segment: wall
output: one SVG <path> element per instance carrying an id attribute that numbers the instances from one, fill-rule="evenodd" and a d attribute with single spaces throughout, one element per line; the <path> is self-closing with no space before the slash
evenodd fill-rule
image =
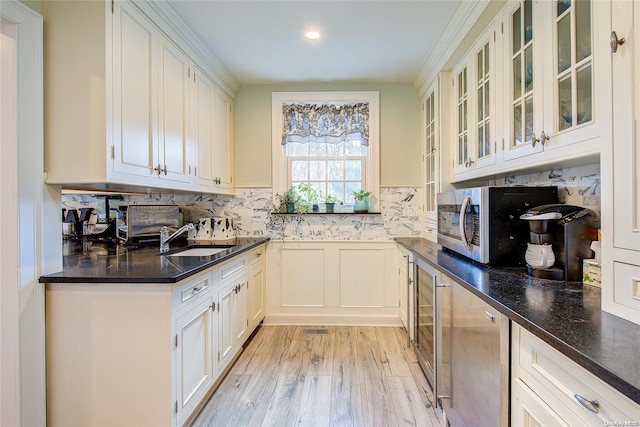
<path id="1" fill-rule="evenodd" d="M 320 91 L 378 91 L 380 95 L 380 113 L 381 185 L 396 186 L 418 186 L 421 181 L 421 166 L 420 103 L 417 92 L 411 84 L 307 84 L 296 85 L 279 85 L 247 86 L 238 91 L 234 104 L 235 172 L 235 185 L 243 187 L 271 187 L 271 92 Z"/>

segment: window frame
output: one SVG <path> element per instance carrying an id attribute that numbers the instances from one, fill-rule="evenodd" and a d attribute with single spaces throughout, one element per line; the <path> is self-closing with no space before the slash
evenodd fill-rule
<path id="1" fill-rule="evenodd" d="M 332 102 L 347 103 L 365 102 L 369 104 L 369 144 L 364 164 L 363 179 L 367 186 L 366 190 L 372 193 L 371 208 L 372 212 L 379 198 L 380 179 L 379 106 L 379 92 L 369 91 L 348 92 L 337 91 L 333 92 L 272 92 L 272 182 L 274 202 L 275 202 L 275 195 L 284 193 L 289 187 L 290 178 L 288 172 L 288 158 L 286 154 L 286 146 L 282 145 L 282 105 L 288 103 L 328 103 Z"/>

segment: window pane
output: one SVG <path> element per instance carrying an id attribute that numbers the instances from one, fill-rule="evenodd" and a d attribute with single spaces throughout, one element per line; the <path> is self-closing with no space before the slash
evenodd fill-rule
<path id="1" fill-rule="evenodd" d="M 366 147 L 361 145 L 360 141 L 354 140 L 349 140 L 344 143 L 344 155 L 342 152 L 335 155 L 357 156 L 366 155 Z"/>
<path id="2" fill-rule="evenodd" d="M 310 161 L 309 164 L 310 180 L 326 180 L 326 161 Z"/>
<path id="3" fill-rule="evenodd" d="M 360 191 L 362 189 L 361 184 L 360 182 L 347 182 L 345 183 L 346 193 L 346 197 L 345 202 L 349 203 L 353 203 L 355 199 L 353 195 L 352 197 L 352 192 L 356 191 Z"/>
<path id="4" fill-rule="evenodd" d="M 522 9 L 518 8 L 512 17 L 512 23 L 513 31 L 512 35 L 513 53 L 518 52 L 521 48 L 522 43 L 521 34 L 521 10 Z"/>
<path id="5" fill-rule="evenodd" d="M 346 169 L 345 178 L 347 180 L 361 180 L 362 175 L 361 168 L 361 164 L 362 166 L 361 160 L 345 160 L 345 171 Z"/>
<path id="6" fill-rule="evenodd" d="M 571 75 L 567 75 L 564 79 L 558 82 L 558 102 L 560 106 L 559 112 L 560 116 L 558 120 L 559 126 L 559 130 L 563 130 L 569 128 L 573 125 L 572 88 L 571 81 Z"/>
<path id="7" fill-rule="evenodd" d="M 513 90 L 513 100 L 517 99 L 523 94 L 521 93 L 522 89 L 521 83 L 522 79 L 521 55 L 519 53 L 513 61 L 513 81 L 514 85 Z"/>
<path id="8" fill-rule="evenodd" d="M 525 92 L 529 92 L 529 91 L 533 90 L 533 47 L 530 45 L 525 51 Z"/>
<path id="9" fill-rule="evenodd" d="M 533 137 L 533 123 L 534 119 L 533 108 L 533 98 L 531 97 L 525 100 L 525 141 L 532 141 Z"/>
<path id="10" fill-rule="evenodd" d="M 291 181 L 308 181 L 308 162 L 301 160 L 293 160 L 291 163 Z"/>
<path id="11" fill-rule="evenodd" d="M 299 157 L 308 155 L 308 150 L 309 144 L 295 143 L 288 143 L 286 146 L 287 151 L 287 155 L 290 156 Z"/>
<path id="12" fill-rule="evenodd" d="M 327 182 L 329 194 L 334 195 L 338 200 L 343 201 L 345 200 L 344 186 L 344 182 Z"/>
<path id="13" fill-rule="evenodd" d="M 577 45 L 576 52 L 578 62 L 590 56 L 591 54 L 591 1 L 576 1 L 575 9 L 576 17 L 576 41 Z"/>
<path id="14" fill-rule="evenodd" d="M 578 110 L 577 113 L 578 125 L 592 120 L 592 88 L 591 67 L 590 65 L 578 71 L 577 76 L 577 106 Z"/>
<path id="15" fill-rule="evenodd" d="M 571 5 L 571 0 L 559 0 L 557 3 L 557 16 L 561 16 Z"/>
<path id="16" fill-rule="evenodd" d="M 557 24 L 557 39 L 558 55 L 557 59 L 558 63 L 558 73 L 560 73 L 567 69 L 571 66 L 571 59 L 572 55 L 571 48 L 571 15 L 567 13 Z"/>
<path id="17" fill-rule="evenodd" d="M 327 162 L 328 172 L 328 180 L 344 180 L 344 161 L 336 161 L 332 160 Z"/>
<path id="18" fill-rule="evenodd" d="M 515 146 L 519 145 L 523 143 L 522 132 L 522 107 L 520 101 L 514 106 L 513 113 L 514 133 L 513 137 Z"/>
<path id="19" fill-rule="evenodd" d="M 524 9 L 524 44 L 529 43 L 532 39 L 533 34 L 532 33 L 532 0 L 525 0 Z"/>
<path id="20" fill-rule="evenodd" d="M 342 156 L 344 152 L 345 143 L 341 143 L 337 144 L 322 144 L 325 145 L 325 155 L 331 157 L 335 157 Z"/>

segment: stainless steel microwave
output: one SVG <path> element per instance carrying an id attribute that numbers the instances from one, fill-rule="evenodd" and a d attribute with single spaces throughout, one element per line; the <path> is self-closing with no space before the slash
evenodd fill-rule
<path id="1" fill-rule="evenodd" d="M 545 204 L 558 202 L 557 187 L 553 186 L 486 186 L 455 190 L 437 194 L 437 242 L 443 247 L 483 264 L 510 266 L 524 265 L 524 255 L 529 237 L 528 225 L 519 219 L 520 215 L 534 207 Z"/>

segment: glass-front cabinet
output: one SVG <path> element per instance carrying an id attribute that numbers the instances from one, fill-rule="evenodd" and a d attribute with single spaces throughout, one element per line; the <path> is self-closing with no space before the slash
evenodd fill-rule
<path id="1" fill-rule="evenodd" d="M 505 98 L 509 111 L 505 116 L 505 134 L 503 158 L 507 161 L 540 152 L 549 151 L 577 143 L 587 143 L 579 150 L 573 150 L 562 153 L 562 158 L 579 157 L 600 152 L 599 142 L 610 106 L 610 95 L 605 94 L 610 77 L 610 71 L 607 66 L 608 52 L 602 47 L 609 38 L 604 35 L 607 13 L 603 2 L 584 0 L 567 0 L 545 1 L 522 0 L 509 2 L 503 12 L 504 73 L 509 78 Z"/>
<path id="2" fill-rule="evenodd" d="M 451 72 L 441 72 L 427 89 L 422 98 L 422 120 L 423 164 L 424 218 L 423 236 L 435 242 L 437 238 L 436 194 L 449 188 L 451 168 L 444 160 L 449 158 L 449 148 L 446 144 L 442 145 L 442 141 L 446 141 L 449 134 L 450 88 Z"/>
<path id="3" fill-rule="evenodd" d="M 454 181 L 466 179 L 475 174 L 477 169 L 496 164 L 496 116 L 496 80 L 496 32 L 492 24 L 454 69 L 452 77 L 453 81 L 452 110 L 454 114 L 454 134 L 452 139 L 454 147 Z"/>

